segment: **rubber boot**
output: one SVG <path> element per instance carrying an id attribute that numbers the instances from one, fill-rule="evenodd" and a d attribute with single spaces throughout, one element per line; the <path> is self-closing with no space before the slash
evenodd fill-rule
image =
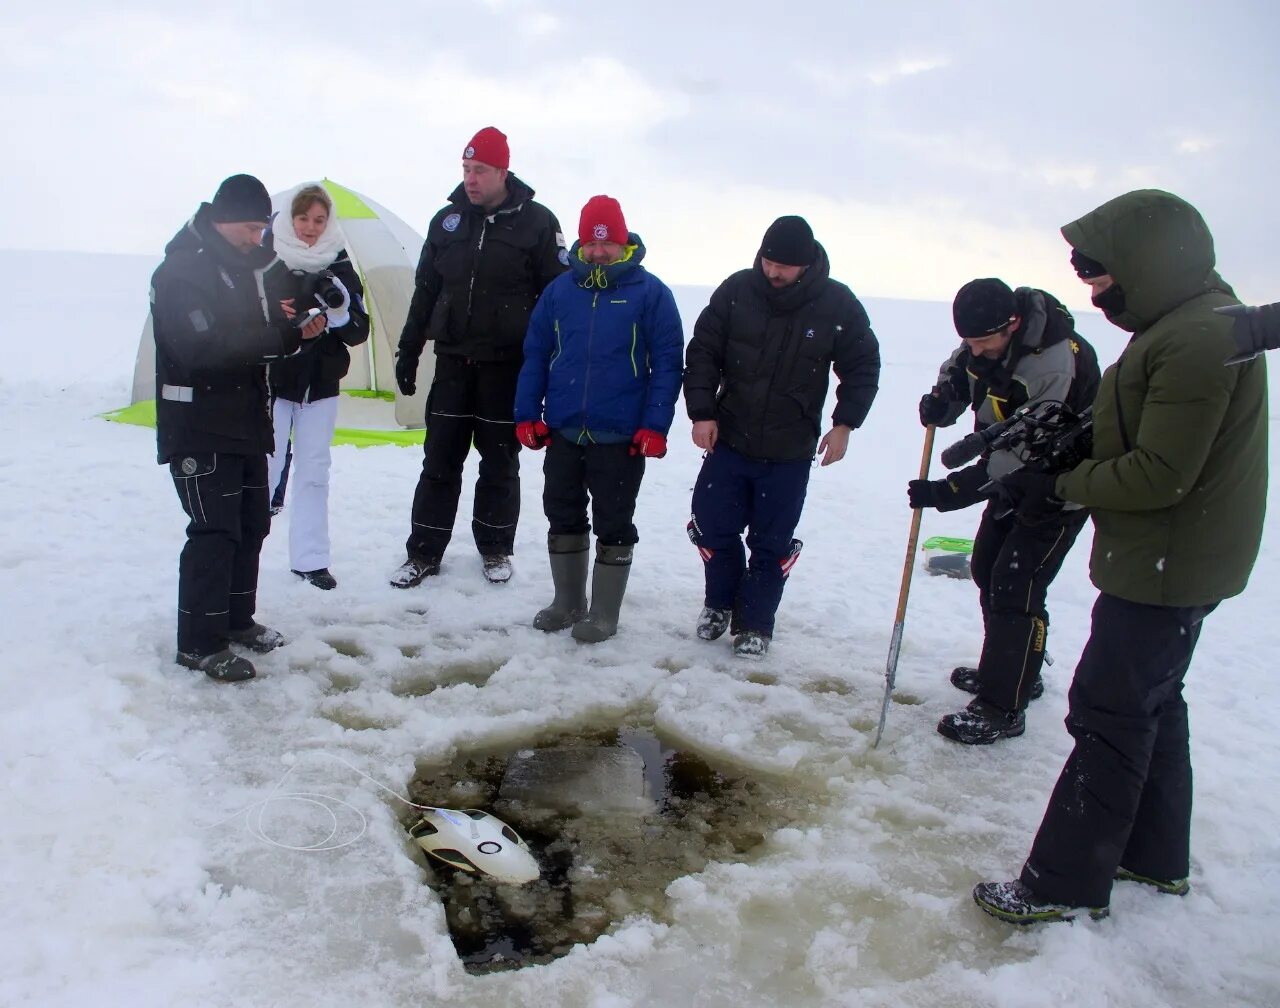
<path id="1" fill-rule="evenodd" d="M 597 552 L 592 581 L 592 597 L 588 614 L 573 626 L 572 635 L 577 641 L 592 643 L 601 642 L 616 635 L 620 609 L 627 585 L 633 553 L 633 546 L 607 546 L 597 542 Z"/>
<path id="2" fill-rule="evenodd" d="M 548 539 L 548 551 L 554 589 L 554 598 L 550 605 L 537 613 L 533 621 L 534 627 L 547 632 L 559 631 L 576 623 L 584 617 L 587 611 L 586 588 L 590 538 L 588 534 L 572 535 L 549 534 Z"/>

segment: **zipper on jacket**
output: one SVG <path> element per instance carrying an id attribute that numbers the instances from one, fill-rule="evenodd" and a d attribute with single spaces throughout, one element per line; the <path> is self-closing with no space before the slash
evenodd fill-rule
<path id="1" fill-rule="evenodd" d="M 591 353 L 596 315 L 596 307 L 599 295 L 598 291 L 593 294 L 591 310 L 591 319 L 588 330 L 588 340 L 586 358 L 586 371 L 584 376 L 583 389 L 582 409 L 583 431 L 587 430 L 588 412 L 587 408 L 588 394 L 590 379 Z"/>
<path id="2" fill-rule="evenodd" d="M 479 265 L 487 228 L 487 226 L 491 219 L 490 217 L 483 217 L 481 231 L 474 251 L 472 268 L 469 279 L 467 309 L 467 331 L 469 335 L 471 318 L 474 284 Z"/>
<path id="3" fill-rule="evenodd" d="M 795 319 L 793 315 L 788 321 L 781 340 L 777 361 L 771 368 L 764 403 L 764 407 L 761 412 L 759 434 L 759 445 L 763 451 L 765 433 L 767 426 L 768 408 L 773 396 L 773 389 L 776 378 L 785 358 L 785 353 L 789 347 L 795 327 Z"/>

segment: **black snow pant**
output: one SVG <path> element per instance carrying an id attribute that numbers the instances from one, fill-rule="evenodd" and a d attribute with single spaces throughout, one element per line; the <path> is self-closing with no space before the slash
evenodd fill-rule
<path id="1" fill-rule="evenodd" d="M 451 538 L 462 486 L 462 471 L 473 442 L 481 458 L 474 493 L 472 531 L 480 555 L 512 555 L 520 505 L 518 443 L 514 436 L 513 403 L 521 361 L 479 362 L 447 354 L 437 354 L 435 374 L 427 401 L 423 467 L 415 493 L 406 551 L 410 557 L 441 557 Z"/>
<path id="2" fill-rule="evenodd" d="M 638 533 L 633 521 L 637 498 L 645 468 L 644 456 L 630 454 L 631 442 L 578 444 L 553 431 L 544 462 L 543 504 L 551 535 L 582 535 L 594 528 L 599 544 L 613 546 L 630 546 L 638 542 Z M 592 522 L 588 523 L 588 497 L 590 501 Z"/>
<path id="3" fill-rule="evenodd" d="M 1024 524 L 1012 513 L 1000 519 L 994 516 L 1007 506 L 994 500 L 985 509 L 975 541 L 971 561 L 972 576 L 980 592 L 980 603 L 984 626 L 984 642 L 978 667 L 979 699 L 1008 713 L 1024 710 L 1029 702 L 1029 690 L 1042 671 L 1049 618 L 1046 606 L 1047 591 L 1087 520 L 1087 510 L 1068 511 L 1037 525 Z"/>
<path id="4" fill-rule="evenodd" d="M 689 535 L 704 561 L 706 607 L 733 610 L 731 632 L 755 631 L 772 638 L 776 614 L 788 576 L 799 555 L 802 543 L 793 537 L 803 509 L 810 472 L 809 459 L 774 461 L 751 459 L 720 442 L 705 457 L 693 491 Z M 745 529 L 749 561 L 741 536 Z"/>
<path id="5" fill-rule="evenodd" d="M 1093 607 L 1091 634 L 1074 674 L 1066 726 L 1076 741 L 1053 792 L 1020 880 L 1043 898 L 1072 906 L 1108 906 L 1115 869 L 1120 866 L 1151 879 L 1174 880 L 1188 876 L 1192 785 L 1187 708 L 1181 690 L 1205 618 L 1217 605 L 1184 608 L 1140 604 L 1102 593 Z"/>
<path id="6" fill-rule="evenodd" d="M 195 453 L 172 458 L 170 470 L 177 493 L 189 521 L 179 567 L 177 649 L 183 653 L 202 656 L 220 651 L 227 646 L 227 629 L 246 629 L 254 623 L 260 550 L 270 528 L 266 455 L 240 455 L 220 453 Z"/>

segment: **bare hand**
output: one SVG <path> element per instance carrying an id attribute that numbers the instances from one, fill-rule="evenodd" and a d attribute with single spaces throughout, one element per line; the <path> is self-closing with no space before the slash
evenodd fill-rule
<path id="1" fill-rule="evenodd" d="M 303 327 L 300 333 L 301 339 L 305 341 L 315 338 L 325 331 L 327 327 L 327 317 L 322 313 L 315 317 Z"/>
<path id="2" fill-rule="evenodd" d="M 836 424 L 822 439 L 818 447 L 819 453 L 823 455 L 820 465 L 825 466 L 840 461 L 846 454 L 851 427 Z"/>
<path id="3" fill-rule="evenodd" d="M 712 451 L 718 439 L 718 423 L 714 420 L 706 420 L 702 421 L 695 421 L 692 426 L 692 439 L 694 444 L 705 451 Z"/>
<path id="4" fill-rule="evenodd" d="M 294 306 L 294 298 L 288 298 L 279 302 L 286 319 L 293 319 L 297 313 Z"/>

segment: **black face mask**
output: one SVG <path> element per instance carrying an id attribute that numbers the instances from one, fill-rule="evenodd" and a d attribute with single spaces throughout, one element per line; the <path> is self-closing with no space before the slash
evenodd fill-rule
<path id="1" fill-rule="evenodd" d="M 1092 304 L 1101 311 L 1110 321 L 1123 313 L 1126 307 L 1124 290 L 1119 284 L 1114 283 L 1101 293 L 1091 297 Z"/>

